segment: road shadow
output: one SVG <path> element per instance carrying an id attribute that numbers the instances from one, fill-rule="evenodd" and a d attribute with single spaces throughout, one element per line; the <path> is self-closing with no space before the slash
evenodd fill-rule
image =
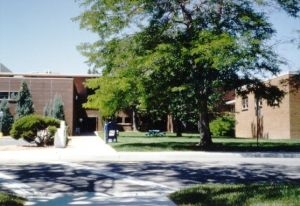
<path id="1" fill-rule="evenodd" d="M 159 200 L 140 197 L 134 194 L 158 190 L 156 184 L 160 184 L 173 189 L 174 191 L 194 184 L 209 183 L 241 183 L 245 184 L 252 183 L 290 183 L 300 185 L 300 177 L 298 174 L 300 170 L 300 166 L 291 166 L 287 167 L 283 165 L 242 163 L 235 165 L 222 165 L 212 162 L 208 163 L 182 162 L 171 163 L 163 162 L 114 163 L 108 163 L 87 162 L 80 164 L 83 167 L 75 167 L 64 164 L 45 164 L 39 163 L 27 165 L 0 165 L 0 173 L 5 173 L 10 175 L 17 181 L 28 185 L 40 194 L 39 198 L 31 198 L 32 205 L 50 205 L 57 204 L 62 205 L 73 204 L 106 205 L 141 205 L 137 202 L 145 201 L 142 205 L 151 205 L 154 201 L 158 201 L 158 204 L 165 205 Z M 153 182 L 153 185 L 147 185 L 139 184 L 138 181 Z M 115 197 L 116 193 L 129 195 L 119 197 Z M 131 177 L 130 182 L 126 179 Z M 165 193 L 161 193 L 163 197 Z M 165 200 L 166 205 L 168 200 Z"/>
<path id="2" fill-rule="evenodd" d="M 79 205 L 151 205 L 155 204 L 168 205 L 173 205 L 171 201 L 164 195 L 158 198 L 154 198 L 150 196 L 142 196 L 137 194 L 145 194 L 154 189 L 151 187 L 144 186 L 133 181 L 124 181 L 125 177 L 116 173 L 99 172 L 88 167 L 82 166 L 74 167 L 63 164 L 52 164 L 36 163 L 38 164 L 22 165 L 4 165 L 0 166 L 0 186 L 3 182 L 7 185 L 10 181 L 1 180 L 1 174 L 7 174 L 15 179 L 10 184 L 21 183 L 20 188 L 17 187 L 18 190 L 27 190 L 25 193 L 28 200 L 27 204 L 34 205 L 70 205 L 74 204 Z M 19 196 L 18 192 L 11 190 Z M 22 184 L 26 185 L 26 187 L 22 188 Z"/>
<path id="3" fill-rule="evenodd" d="M 172 187 L 172 182 L 178 182 L 174 185 L 182 186 L 186 186 L 197 183 L 268 183 L 272 182 L 277 183 L 289 183 L 300 184 L 300 174 L 299 176 L 300 166 L 291 166 L 287 167 L 283 165 L 265 164 L 259 164 L 243 163 L 236 165 L 220 165 L 212 163 L 179 162 L 174 163 L 160 162 L 142 162 L 140 163 L 107 163 L 103 169 L 125 175 L 129 175 L 136 178 L 144 180 L 148 180 L 168 185 Z"/>

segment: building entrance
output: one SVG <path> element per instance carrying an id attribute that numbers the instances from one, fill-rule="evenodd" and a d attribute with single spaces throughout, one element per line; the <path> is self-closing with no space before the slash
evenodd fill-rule
<path id="1" fill-rule="evenodd" d="M 85 132 L 86 132 L 88 133 L 97 131 L 97 117 L 88 117 L 87 120 L 85 127 Z"/>

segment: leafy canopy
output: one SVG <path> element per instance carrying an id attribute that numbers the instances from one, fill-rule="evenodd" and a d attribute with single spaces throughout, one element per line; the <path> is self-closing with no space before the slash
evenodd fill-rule
<path id="1" fill-rule="evenodd" d="M 181 121 L 193 120 L 197 121 L 201 138 L 201 144 L 206 146 L 212 144 L 209 128 L 209 121 L 208 114 L 223 92 L 235 89 L 244 96 L 246 92 L 254 92 L 261 94 L 261 98 L 267 98 L 269 103 L 279 102 L 283 96 L 283 92 L 262 82 L 261 77 L 264 76 L 278 74 L 279 70 L 277 56 L 267 43 L 275 32 L 268 20 L 267 15 L 261 8 L 272 5 L 281 7 L 291 15 L 296 17 L 299 13 L 300 2 L 296 0 L 237 0 L 221 0 L 217 1 L 193 0 L 159 0 L 155 1 L 135 0 L 81 0 L 81 5 L 85 7 L 85 11 L 75 19 L 79 21 L 81 27 L 92 31 L 99 35 L 99 41 L 91 44 L 83 44 L 80 48 L 90 64 L 102 71 L 103 77 L 87 83 L 87 87 L 97 89 L 96 93 L 90 97 L 86 106 L 98 107 L 102 111 L 109 113 L 130 105 L 136 105 L 141 108 L 145 108 L 152 112 L 164 114 L 171 113 Z M 238 89 L 243 85 L 253 85 L 250 90 Z M 132 88 L 134 82 L 139 86 Z M 124 101 L 131 95 L 130 101 Z"/>

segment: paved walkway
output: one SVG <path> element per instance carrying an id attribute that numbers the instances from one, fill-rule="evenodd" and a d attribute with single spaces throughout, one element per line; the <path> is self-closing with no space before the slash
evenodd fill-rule
<path id="1" fill-rule="evenodd" d="M 117 152 L 108 145 L 100 138 L 96 136 L 74 136 L 70 138 L 70 142 L 66 148 L 57 148 L 53 147 L 39 148 L 34 146 L 27 143 L 13 145 L 11 144 L 1 146 L 1 142 L 12 142 L 9 137 L 5 137 L 0 139 L 0 162 L 18 163 L 33 162 L 65 161 L 77 162 L 80 161 L 95 161 L 103 159 L 109 159 L 109 157 L 115 158 L 117 156 Z"/>

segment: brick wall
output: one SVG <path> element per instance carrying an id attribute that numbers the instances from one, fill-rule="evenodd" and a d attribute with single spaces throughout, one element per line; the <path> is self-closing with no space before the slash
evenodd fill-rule
<path id="1" fill-rule="evenodd" d="M 280 84 L 284 79 L 288 79 L 290 75 L 286 75 L 270 80 L 270 83 L 274 85 L 280 85 L 280 88 L 287 92 L 284 98 L 279 107 L 274 107 L 268 106 L 265 100 L 262 102 L 261 109 L 261 115 L 259 118 L 259 122 L 258 126 L 260 131 L 259 133 L 262 138 L 273 139 L 281 139 L 300 138 L 300 92 L 295 94 L 289 93 L 290 89 L 288 85 L 284 85 Z M 249 103 L 248 110 L 242 110 L 242 97 L 236 97 L 235 109 L 236 113 L 236 137 L 256 137 L 257 129 L 257 122 L 256 109 L 255 99 L 253 94 L 249 94 L 248 99 Z"/>
<path id="2" fill-rule="evenodd" d="M 42 115 L 45 105 L 51 101 L 49 100 L 53 100 L 56 94 L 61 96 L 64 104 L 65 119 L 69 127 L 69 131 L 73 130 L 73 78 L 34 78 L 12 77 L 0 77 L 0 91 L 19 91 L 22 81 L 26 81 L 30 91 L 34 105 L 35 113 Z M 11 113 L 15 114 L 15 103 L 10 101 L 11 109 Z"/>
<path id="3" fill-rule="evenodd" d="M 2 74 L 0 77 L 0 92 L 19 92 L 22 81 L 26 81 L 31 93 L 34 105 L 35 112 L 38 114 L 43 114 L 44 107 L 49 101 L 53 100 L 55 95 L 61 95 L 64 105 L 65 118 L 70 135 L 75 133 L 75 128 L 80 128 L 82 132 L 92 132 L 103 128 L 101 119 L 97 110 L 88 110 L 83 108 L 82 105 L 87 99 L 88 92 L 83 83 L 89 78 L 93 78 L 98 77 L 89 75 L 85 76 L 81 76 L 42 74 L 24 74 L 19 75 L 15 74 Z M 10 109 L 12 114 L 14 114 L 16 102 L 14 101 L 10 101 Z"/>
<path id="4" fill-rule="evenodd" d="M 300 139 L 300 90 L 292 92 L 291 91 L 290 98 L 290 106 L 291 130 L 291 138 L 294 139 Z"/>

